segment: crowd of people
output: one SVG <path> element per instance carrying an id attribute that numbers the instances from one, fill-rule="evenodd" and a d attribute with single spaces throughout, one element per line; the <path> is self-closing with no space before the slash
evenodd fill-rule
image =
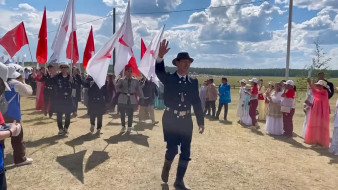
<path id="1" fill-rule="evenodd" d="M 231 87 L 228 83 L 228 79 L 223 77 L 220 83 L 217 87 L 212 77 L 205 81 L 199 89 L 197 80 L 187 75 L 190 65 L 193 61 L 186 52 L 179 53 L 172 63 L 177 67 L 177 72 L 170 74 L 165 72 L 163 57 L 169 50 L 167 41 L 163 41 L 160 46 L 159 56 L 156 61 L 156 74 L 160 81 L 157 86 L 151 79 L 144 77 L 140 80 L 133 76 L 133 69 L 127 65 L 119 77 L 112 74 L 107 75 L 106 84 L 100 88 L 90 76 L 80 72 L 80 70 L 65 63 L 29 70 L 15 64 L 6 65 L 0 62 L 0 123 L 2 127 L 0 131 L 0 140 L 10 137 L 13 150 L 14 163 L 19 166 L 33 163 L 33 159 L 26 157 L 23 137 L 20 97 L 36 94 L 36 109 L 42 111 L 45 116 L 51 118 L 56 115 L 59 136 L 68 136 L 71 118 L 76 117 L 80 101 L 86 106 L 89 119 L 89 131 L 94 133 L 96 126 L 96 134 L 101 135 L 103 114 L 114 113 L 120 114 L 121 124 L 121 133 L 131 133 L 134 116 L 134 112 L 138 110 L 139 118 L 138 122 L 143 123 L 150 120 L 150 124 L 155 125 L 159 123 L 155 118 L 154 109 L 164 109 L 164 114 L 162 120 L 164 139 L 167 143 L 167 149 L 161 177 L 164 182 L 168 182 L 169 172 L 172 163 L 178 151 L 177 146 L 179 145 L 180 156 L 175 185 L 177 187 L 186 187 L 183 180 L 190 158 L 190 147 L 192 136 L 192 130 L 191 109 L 194 109 L 200 133 L 204 132 L 204 116 L 214 120 L 220 120 L 220 115 L 224 106 L 222 118 L 225 122 L 230 122 L 228 116 L 228 106 L 231 102 Z M 292 80 L 283 81 L 275 83 L 269 82 L 265 89 L 262 79 L 253 78 L 247 81 L 245 78 L 240 81 L 239 98 L 236 115 L 239 119 L 239 123 L 254 130 L 261 128 L 257 121 L 265 121 L 265 129 L 269 135 L 283 135 L 289 138 L 293 138 L 293 118 L 295 111 L 296 86 Z M 325 79 L 324 73 L 319 73 L 317 80 L 308 79 L 308 87 L 307 96 L 304 102 L 304 110 L 305 116 L 302 135 L 305 142 L 316 147 L 329 147 L 329 151 L 338 156 L 338 100 L 335 113 L 334 130 L 330 147 L 330 137 L 329 130 L 331 110 L 329 104 L 329 100 L 334 94 L 333 84 Z M 6 186 L 3 157 L 0 158 L 0 187 Z M 3 153 L 4 144 L 0 142 L 0 153 Z M 216 100 L 218 100 L 218 108 L 216 109 Z"/>

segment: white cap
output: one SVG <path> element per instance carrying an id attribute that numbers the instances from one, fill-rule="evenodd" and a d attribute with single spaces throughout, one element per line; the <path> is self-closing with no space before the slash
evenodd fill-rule
<path id="1" fill-rule="evenodd" d="M 258 83 L 259 80 L 256 78 L 251 78 L 253 79 L 249 80 L 251 82 Z"/>
<path id="2" fill-rule="evenodd" d="M 316 83 L 314 84 L 319 85 L 320 85 L 328 89 L 329 89 L 329 86 L 328 86 L 326 81 L 322 80 L 320 80 Z"/>
<path id="3" fill-rule="evenodd" d="M 294 82 L 291 80 L 286 80 L 288 81 L 284 82 L 284 84 L 294 86 Z"/>
<path id="4" fill-rule="evenodd" d="M 13 79 L 14 79 L 18 78 L 21 74 L 15 70 L 17 69 L 12 65 L 7 66 L 8 68 L 8 78 Z"/>
<path id="5" fill-rule="evenodd" d="M 60 64 L 59 62 L 59 67 L 64 66 L 70 67 L 69 66 L 69 64 L 65 62 L 61 62 Z"/>
<path id="6" fill-rule="evenodd" d="M 245 83 L 247 83 L 246 79 L 243 79 L 238 82 L 243 83 L 247 84 Z"/>
<path id="7" fill-rule="evenodd" d="M 251 86 L 252 85 L 248 84 L 246 85 L 245 86 L 246 91 L 247 90 L 251 90 Z"/>
<path id="8" fill-rule="evenodd" d="M 8 78 L 8 68 L 4 63 L 0 62 L 0 77 L 3 81 L 6 88 L 6 91 L 10 91 L 11 90 L 10 87 L 9 87 L 7 82 Z"/>

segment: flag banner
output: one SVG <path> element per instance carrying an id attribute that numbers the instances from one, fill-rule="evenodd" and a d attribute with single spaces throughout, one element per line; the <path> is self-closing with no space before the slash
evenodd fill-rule
<path id="1" fill-rule="evenodd" d="M 60 62 L 60 56 L 63 49 L 64 51 L 64 45 L 67 34 L 71 34 L 72 32 L 76 30 L 76 22 L 74 6 L 74 0 L 69 0 L 65 10 L 64 12 L 60 23 L 56 34 L 53 42 L 51 48 L 53 51 L 53 53 L 49 60 L 49 64 L 50 63 Z"/>
<path id="2" fill-rule="evenodd" d="M 76 64 L 79 59 L 79 55 L 77 41 L 76 31 L 73 31 L 70 36 L 69 39 L 66 51 L 66 55 L 67 59 L 69 59 L 73 60 L 73 67 Z"/>
<path id="3" fill-rule="evenodd" d="M 94 39 L 93 34 L 93 30 L 92 26 L 87 40 L 87 41 L 84 52 L 83 59 L 83 67 L 86 68 L 88 63 L 88 62 L 92 56 L 95 51 Z"/>
<path id="4" fill-rule="evenodd" d="M 97 85 L 101 88 L 105 83 L 110 61 L 111 60 L 114 48 L 118 49 L 117 50 L 116 63 L 114 68 L 115 74 L 120 73 L 128 63 L 131 58 L 132 58 L 133 54 L 131 50 L 134 43 L 133 38 L 130 17 L 130 1 L 128 4 L 124 18 L 124 21 L 121 26 L 117 31 L 111 38 L 88 62 L 86 70 L 89 75 L 92 76 Z"/>
<path id="5" fill-rule="evenodd" d="M 20 23 L 20 24 L 13 29 L 9 31 L 0 39 L 0 43 L 8 53 L 12 58 L 21 48 L 21 47 L 29 43 L 28 40 L 26 33 L 25 27 L 23 22 Z"/>
<path id="6" fill-rule="evenodd" d="M 116 76 L 120 74 L 133 56 L 132 48 L 134 44 L 132 27 L 130 15 L 130 2 L 128 2 L 127 9 L 124 18 L 124 25 L 120 27 L 122 27 L 122 31 L 120 35 L 118 40 L 116 58 L 114 70 Z"/>
<path id="7" fill-rule="evenodd" d="M 47 62 L 48 51 L 47 36 L 47 24 L 46 11 L 46 7 L 45 7 L 42 21 L 40 29 L 38 39 L 39 37 L 36 53 L 36 57 L 37 61 L 39 64 L 43 64 Z"/>
<path id="8" fill-rule="evenodd" d="M 147 79 L 152 79 L 153 82 L 158 86 L 159 86 L 158 79 L 156 75 L 155 70 L 156 59 L 158 55 L 159 47 L 160 42 L 163 34 L 164 28 L 164 26 L 163 26 L 156 36 L 152 40 L 147 48 L 146 52 L 145 52 L 143 57 L 139 66 L 139 69 L 142 73 Z"/>
<path id="9" fill-rule="evenodd" d="M 142 38 L 141 39 L 141 61 L 147 49 L 144 42 Z"/>

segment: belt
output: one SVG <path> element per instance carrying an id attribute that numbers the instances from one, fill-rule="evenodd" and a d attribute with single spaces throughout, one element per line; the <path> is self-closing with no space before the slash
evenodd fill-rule
<path id="1" fill-rule="evenodd" d="M 134 93 L 121 93 L 126 95 L 129 96 L 134 95 Z"/>
<path id="2" fill-rule="evenodd" d="M 187 115 L 191 113 L 191 111 L 190 110 L 182 111 L 175 110 L 168 107 L 166 107 L 165 110 L 166 111 L 173 113 L 175 115 L 177 115 L 177 118 L 186 116 Z"/>

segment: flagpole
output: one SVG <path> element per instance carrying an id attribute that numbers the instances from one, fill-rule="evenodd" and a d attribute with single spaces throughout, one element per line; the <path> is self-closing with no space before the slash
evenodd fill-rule
<path id="1" fill-rule="evenodd" d="M 115 34 L 116 26 L 116 8 L 113 8 L 113 34 Z M 113 73 L 115 73 L 115 68 L 116 56 L 115 49 L 117 48 L 114 48 L 113 53 Z"/>
<path id="2" fill-rule="evenodd" d="M 291 38 L 292 21 L 292 14 L 293 4 L 293 0 L 290 0 L 289 3 L 289 14 L 288 25 L 288 29 L 287 46 L 287 51 L 286 62 L 285 79 L 288 80 L 289 76 L 289 70 L 290 58 L 290 54 Z"/>

